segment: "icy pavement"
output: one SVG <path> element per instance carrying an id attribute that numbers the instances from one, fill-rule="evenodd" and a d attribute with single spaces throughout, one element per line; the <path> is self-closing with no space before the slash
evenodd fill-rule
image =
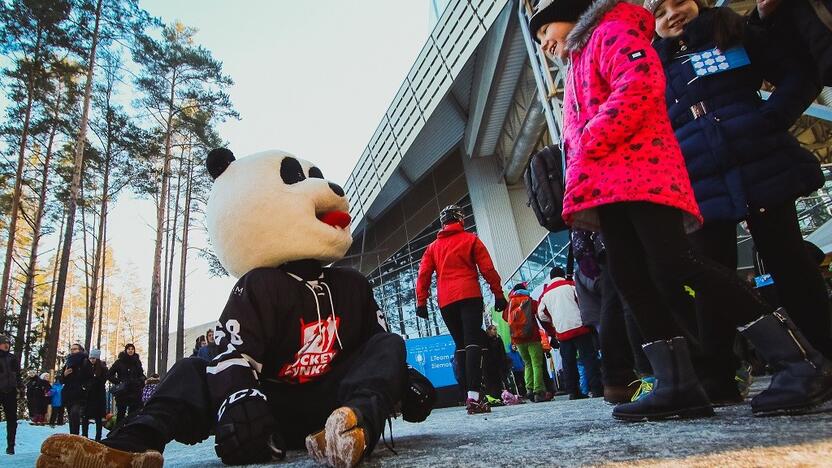
<path id="1" fill-rule="evenodd" d="M 615 465 L 720 466 L 832 466 L 832 411 L 808 415 L 767 418 L 753 418 L 748 404 L 717 409 L 715 418 L 699 420 L 645 423 L 624 423 L 611 419 L 611 408 L 600 399 L 569 401 L 559 399 L 553 402 L 494 408 L 492 414 L 468 416 L 462 408 L 437 409 L 423 424 L 411 424 L 395 419 L 393 426 L 396 456 L 380 442 L 373 457 L 363 466 L 467 466 L 542 466 Z M 31 426 L 25 421 L 20 426 L 16 456 L 0 455 L 0 467 L 33 467 L 41 441 L 58 429 Z M 171 443 L 165 451 L 166 466 L 175 467 L 218 467 L 222 465 L 214 455 L 212 439 L 195 446 Z M 303 453 L 292 453 L 281 466 L 308 467 L 315 466 Z M 753 387 L 759 392 L 769 381 L 762 378 Z M 0 441 L 5 441 L 5 423 L 0 428 Z"/>

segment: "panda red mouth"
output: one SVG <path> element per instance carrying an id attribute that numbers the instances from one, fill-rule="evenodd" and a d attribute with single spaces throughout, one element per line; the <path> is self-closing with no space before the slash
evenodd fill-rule
<path id="1" fill-rule="evenodd" d="M 322 222 L 333 227 L 342 229 L 346 229 L 350 225 L 351 219 L 350 215 L 346 212 L 342 211 L 330 211 L 318 216 L 318 219 Z"/>

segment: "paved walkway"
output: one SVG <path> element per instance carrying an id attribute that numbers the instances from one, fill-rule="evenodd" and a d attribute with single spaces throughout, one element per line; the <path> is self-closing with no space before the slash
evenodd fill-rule
<path id="1" fill-rule="evenodd" d="M 481 467 L 570 466 L 599 465 L 626 466 L 832 466 L 832 411 L 800 416 L 757 418 L 752 416 L 748 404 L 718 409 L 715 417 L 701 420 L 643 423 L 622 423 L 611 418 L 611 408 L 599 399 L 571 401 L 560 400 L 545 403 L 495 408 L 491 414 L 468 416 L 461 407 L 437 410 L 423 424 L 410 424 L 397 419 L 392 426 L 397 456 L 380 444 L 374 456 L 363 466 L 418 467 L 449 466 Z M 212 440 L 194 446 L 171 443 L 166 450 L 166 466 L 176 467 L 223 466 L 214 455 Z M 0 456 L 0 466 L 33 466 L 39 444 L 50 430 L 21 425 L 24 440 L 15 457 Z M 293 453 L 281 466 L 301 467 L 314 466 L 304 453 Z M 753 387 L 758 391 L 768 382 L 764 378 Z M 3 440 L 5 428 L 0 426 Z"/>

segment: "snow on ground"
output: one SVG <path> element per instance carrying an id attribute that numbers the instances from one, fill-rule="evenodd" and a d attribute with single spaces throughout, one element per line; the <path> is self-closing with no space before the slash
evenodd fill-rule
<path id="1" fill-rule="evenodd" d="M 828 411 L 809 415 L 766 418 L 753 418 L 748 405 L 718 408 L 716 417 L 702 420 L 642 423 L 625 423 L 611 419 L 611 408 L 600 399 L 569 401 L 560 398 L 554 402 L 495 408 L 491 414 L 468 416 L 462 408 L 448 408 L 435 411 L 424 424 L 412 424 L 397 420 L 392 423 L 396 456 L 380 443 L 374 455 L 365 466 L 421 466 L 552 466 L 605 465 L 726 466 L 832 466 L 832 412 Z M 30 467 L 34 465 L 41 442 L 51 433 L 68 431 L 66 425 L 61 428 L 35 427 L 23 421 L 18 430 L 17 456 L 0 455 L 0 467 Z M 214 453 L 212 439 L 195 446 L 170 443 L 165 452 L 166 465 L 173 467 L 222 467 Z M 302 467 L 315 466 L 304 453 L 292 453 L 281 466 Z M 768 379 L 763 379 L 753 386 L 758 391 L 768 384 Z M 5 440 L 5 423 L 0 428 L 0 442 Z"/>

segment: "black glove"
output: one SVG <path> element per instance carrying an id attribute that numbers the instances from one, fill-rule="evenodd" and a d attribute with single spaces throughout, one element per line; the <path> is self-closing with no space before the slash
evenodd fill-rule
<path id="1" fill-rule="evenodd" d="M 428 319 L 428 313 L 427 306 L 425 305 L 423 306 L 417 306 L 416 308 L 416 312 L 415 312 L 417 317 L 425 319 Z"/>
<path id="2" fill-rule="evenodd" d="M 408 365 L 408 378 L 407 387 L 403 395 L 401 405 L 402 416 L 405 421 L 415 423 L 424 421 L 430 414 L 436 401 L 437 393 L 431 382 L 423 375 Z"/>
<path id="3" fill-rule="evenodd" d="M 501 312 L 506 309 L 507 305 L 507 302 L 504 296 L 500 295 L 501 296 L 495 296 L 495 302 L 494 307 L 496 311 Z"/>
<path id="4" fill-rule="evenodd" d="M 234 465 L 244 464 L 265 463 L 275 460 L 279 460 L 285 457 L 286 446 L 282 438 L 276 431 L 276 424 L 265 398 L 257 390 L 247 389 L 232 394 L 221 406 L 219 419 L 216 427 L 215 446 L 215 451 L 225 464 Z M 242 392 L 249 394 L 240 398 Z M 230 399 L 234 403 L 227 403 Z"/>

